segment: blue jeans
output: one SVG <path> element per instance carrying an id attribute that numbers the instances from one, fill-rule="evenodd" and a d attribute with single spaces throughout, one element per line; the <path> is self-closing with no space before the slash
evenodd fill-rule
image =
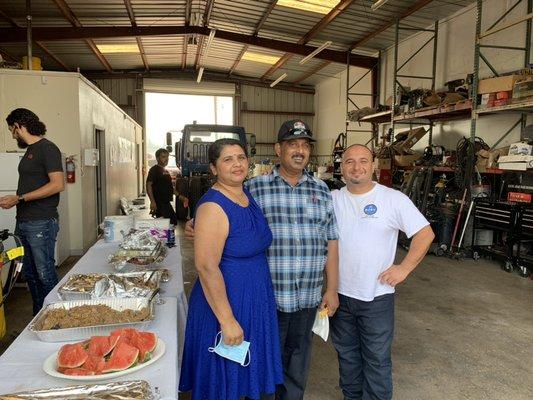
<path id="1" fill-rule="evenodd" d="M 33 301 L 33 314 L 36 315 L 43 305 L 44 300 L 48 293 L 54 288 L 58 281 L 54 256 L 55 243 L 59 228 L 58 220 L 54 218 L 53 219 L 26 221 L 17 221 L 15 233 L 21 240 L 24 247 L 25 256 L 24 254 L 22 273 L 29 287 Z"/>
<path id="2" fill-rule="evenodd" d="M 394 294 L 387 294 L 375 298 L 373 301 L 367 302 L 348 297 L 343 295 L 339 295 L 340 304 L 334 316 L 330 320 L 331 338 L 338 355 L 340 379 L 339 383 L 345 400 L 392 400 L 392 373 L 391 350 L 394 332 Z"/>

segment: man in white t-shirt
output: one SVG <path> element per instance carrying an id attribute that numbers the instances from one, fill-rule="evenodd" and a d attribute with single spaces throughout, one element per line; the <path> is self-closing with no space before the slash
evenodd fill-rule
<path id="1" fill-rule="evenodd" d="M 338 289 L 340 305 L 336 313 L 331 319 L 331 332 L 333 344 L 338 353 L 340 376 L 340 384 L 345 400 L 367 399 L 392 400 L 392 374 L 391 351 L 394 329 L 394 287 L 405 280 L 422 260 L 434 238 L 434 234 L 428 222 L 406 195 L 372 181 L 373 167 L 373 154 L 367 147 L 362 145 L 352 145 L 344 153 L 341 168 L 347 186 L 337 191 L 332 192 L 334 207 L 339 229 L 339 284 Z M 409 251 L 400 264 L 394 264 L 399 230 L 413 239 Z"/>

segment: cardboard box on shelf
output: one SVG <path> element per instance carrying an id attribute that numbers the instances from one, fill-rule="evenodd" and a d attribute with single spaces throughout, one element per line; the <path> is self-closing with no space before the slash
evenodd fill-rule
<path id="1" fill-rule="evenodd" d="M 401 150 L 405 151 L 409 149 L 415 145 L 426 133 L 427 131 L 422 127 L 418 128 L 417 128 L 410 131 L 408 137 L 403 141 L 397 144 L 397 147 Z"/>
<path id="2" fill-rule="evenodd" d="M 524 77 L 523 75 L 506 75 L 508 76 L 503 76 L 485 79 L 479 81 L 478 88 L 478 94 L 482 94 L 499 92 L 508 91 L 512 91 L 516 81 Z"/>
<path id="3" fill-rule="evenodd" d="M 515 99 L 522 99 L 533 96 L 533 77 L 530 77 L 529 79 L 517 81 L 514 85 L 512 96 Z"/>
<path id="4" fill-rule="evenodd" d="M 499 160 L 502 156 L 504 156 L 508 155 L 509 151 L 509 146 L 506 146 L 501 148 L 495 149 L 490 151 L 489 158 L 487 164 L 487 168 L 497 168 L 498 166 L 497 164 Z"/>
<path id="5" fill-rule="evenodd" d="M 395 160 L 395 164 L 398 166 L 410 166 L 414 164 L 417 160 L 421 158 L 421 154 L 409 154 L 407 155 L 396 155 L 394 156 Z"/>

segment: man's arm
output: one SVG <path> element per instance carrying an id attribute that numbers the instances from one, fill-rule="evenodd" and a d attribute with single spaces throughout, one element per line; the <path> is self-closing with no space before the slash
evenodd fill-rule
<path id="1" fill-rule="evenodd" d="M 431 227 L 428 225 L 421 229 L 413 236 L 409 250 L 407 254 L 404 258 L 401 263 L 397 265 L 393 265 L 381 274 L 378 278 L 382 284 L 388 284 L 393 287 L 398 284 L 404 281 L 411 272 L 415 269 L 425 256 L 435 236 Z"/>
<path id="2" fill-rule="evenodd" d="M 326 283 L 326 290 L 322 299 L 321 308 L 327 307 L 328 311 L 328 316 L 333 316 L 339 306 L 338 293 L 337 294 L 339 277 L 338 264 L 339 259 L 338 256 L 338 240 L 328 240 L 328 254 L 325 267 Z"/>
<path id="3" fill-rule="evenodd" d="M 34 191 L 23 194 L 24 201 L 27 202 L 45 198 L 49 197 L 58 193 L 64 190 L 64 179 L 62 171 L 48 173 L 49 182 Z M 18 195 L 11 195 L 0 198 L 0 207 L 6 209 L 10 208 L 19 203 Z"/>
<path id="4" fill-rule="evenodd" d="M 151 211 L 155 211 L 157 208 L 155 200 L 153 193 L 152 181 L 151 180 L 147 180 L 146 186 L 147 194 L 150 200 L 150 209 Z"/>

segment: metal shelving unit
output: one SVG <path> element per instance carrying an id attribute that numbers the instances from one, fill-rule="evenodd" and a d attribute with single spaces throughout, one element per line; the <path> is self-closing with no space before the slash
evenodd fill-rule
<path id="1" fill-rule="evenodd" d="M 500 76 L 500 74 L 481 50 L 486 49 L 503 49 L 524 54 L 524 67 L 528 67 L 530 62 L 531 44 L 531 32 L 533 13 L 533 0 L 518 0 L 482 33 L 483 9 L 483 0 L 477 0 L 476 29 L 473 81 L 472 99 L 477 99 L 478 94 L 479 72 L 480 61 L 483 61 L 496 76 Z M 519 124 L 523 130 L 526 124 L 527 114 L 533 112 L 533 99 L 527 99 L 529 100 L 514 102 L 508 105 L 488 108 L 479 108 L 477 101 L 473 101 L 472 105 L 470 138 L 471 142 L 474 142 L 476 135 L 477 120 L 480 116 L 501 113 L 520 113 L 519 120 L 510 127 L 491 148 L 495 148 L 508 134 L 510 134 Z M 526 33 L 523 47 L 495 45 L 483 43 L 484 39 L 522 23 L 526 23 Z M 505 25 L 500 24 L 515 8 L 524 3 L 527 3 L 527 14 Z M 471 167 L 473 170 L 473 156 L 471 162 Z"/>

